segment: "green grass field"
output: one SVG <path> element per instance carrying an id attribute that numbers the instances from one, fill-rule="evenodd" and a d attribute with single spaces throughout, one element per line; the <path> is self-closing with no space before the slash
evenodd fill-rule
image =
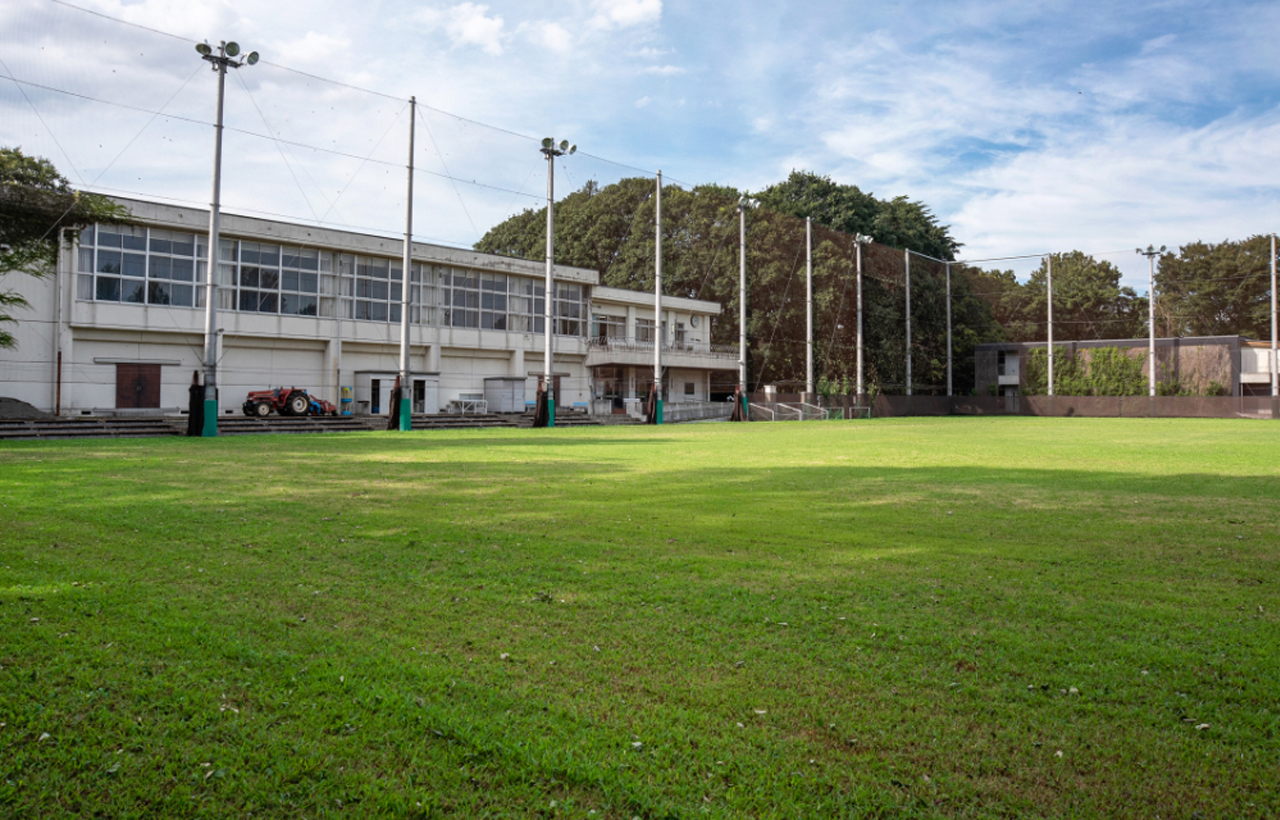
<path id="1" fill-rule="evenodd" d="M 225 817 L 265 816 L 674 818 L 713 817 L 1278 817 L 1280 801 L 1280 425 L 1258 421 L 946 418 L 813 423 L 24 443 L 0 445 L 0 816 Z"/>

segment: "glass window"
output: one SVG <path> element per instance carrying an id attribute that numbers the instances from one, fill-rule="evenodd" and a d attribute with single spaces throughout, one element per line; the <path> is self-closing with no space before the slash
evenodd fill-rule
<path id="1" fill-rule="evenodd" d="M 146 273 L 146 257 L 144 254 L 124 253 L 123 258 L 122 272 L 124 276 L 144 277 Z"/>
<path id="2" fill-rule="evenodd" d="M 128 226 L 121 226 L 119 229 L 123 248 L 129 250 L 146 251 L 147 247 L 147 229 L 144 227 Z"/>
<path id="3" fill-rule="evenodd" d="M 119 275 L 121 272 L 121 253 L 117 251 L 107 251 L 99 250 L 97 254 L 97 272 Z"/>
<path id="4" fill-rule="evenodd" d="M 120 279 L 112 277 L 108 277 L 98 276 L 96 282 L 96 299 L 100 301 L 111 301 L 116 302 L 120 301 Z"/>
<path id="5" fill-rule="evenodd" d="M 171 289 L 171 304 L 175 306 L 189 307 L 193 307 L 193 287 L 189 285 L 174 284 Z"/>
<path id="6" fill-rule="evenodd" d="M 193 267 L 194 261 L 190 259 L 175 258 L 171 260 L 171 278 L 176 281 L 183 281 L 188 282 L 193 281 Z"/>
<path id="7" fill-rule="evenodd" d="M 170 257 L 160 256 L 153 256 L 150 260 L 150 276 L 154 279 L 172 279 L 171 273 L 172 261 Z"/>
<path id="8" fill-rule="evenodd" d="M 145 282 L 133 280 L 122 280 L 123 284 L 122 297 L 124 302 L 135 303 L 141 304 L 145 302 L 146 288 Z"/>
<path id="9" fill-rule="evenodd" d="M 147 293 L 147 304 L 166 305 L 170 304 L 170 284 L 157 281 L 148 282 Z"/>

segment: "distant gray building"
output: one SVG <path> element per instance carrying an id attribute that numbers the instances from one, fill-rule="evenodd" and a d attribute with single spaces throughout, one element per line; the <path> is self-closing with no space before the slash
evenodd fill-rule
<path id="1" fill-rule="evenodd" d="M 1214 384 L 1221 385 L 1227 396 L 1270 396 L 1270 343 L 1250 340 L 1240 336 L 1179 337 L 1155 339 L 1157 381 L 1177 380 L 1183 387 L 1201 395 L 1209 394 Z M 1032 350 L 1046 348 L 1046 342 L 1001 343 L 979 344 L 975 350 L 975 385 L 979 395 L 1016 396 L 1025 392 L 1027 365 Z M 1076 341 L 1055 341 L 1055 347 L 1075 355 L 1084 362 L 1090 361 L 1091 351 L 1101 348 L 1117 348 L 1133 358 L 1142 358 L 1144 376 L 1150 373 L 1147 359 L 1149 339 L 1131 339 Z"/>

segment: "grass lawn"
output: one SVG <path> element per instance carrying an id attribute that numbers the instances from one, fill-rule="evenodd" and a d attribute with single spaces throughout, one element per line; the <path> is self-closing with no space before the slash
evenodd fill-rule
<path id="1" fill-rule="evenodd" d="M 946 418 L 851 422 L 361 434 L 0 444 L 0 816 L 231 817 L 253 816 L 679 818 L 708 817 L 1280 817 L 1280 424 L 1229 420 Z"/>

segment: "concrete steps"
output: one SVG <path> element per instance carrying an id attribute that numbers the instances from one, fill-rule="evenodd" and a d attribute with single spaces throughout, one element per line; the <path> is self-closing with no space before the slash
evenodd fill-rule
<path id="1" fill-rule="evenodd" d="M 54 418 L 35 420 L 0 420 L 0 440 L 63 439 L 88 438 L 126 438 L 173 436 L 185 431 L 185 419 L 179 420 L 181 427 L 175 426 L 174 420 L 161 417 L 147 418 Z"/>

